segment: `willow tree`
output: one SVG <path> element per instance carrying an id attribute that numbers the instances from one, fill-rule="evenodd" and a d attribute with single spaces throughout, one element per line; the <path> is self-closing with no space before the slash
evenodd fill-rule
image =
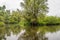
<path id="1" fill-rule="evenodd" d="M 21 5 L 24 9 L 24 15 L 25 13 L 24 17 L 27 21 L 33 23 L 37 23 L 38 16 L 39 17 L 44 17 L 44 16 L 47 12 L 48 7 L 47 6 L 47 0 L 22 0 L 25 1 L 21 3 Z"/>

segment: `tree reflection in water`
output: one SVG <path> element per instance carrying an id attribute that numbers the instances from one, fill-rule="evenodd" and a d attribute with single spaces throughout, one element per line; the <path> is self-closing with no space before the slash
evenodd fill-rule
<path id="1" fill-rule="evenodd" d="M 18 40 L 47 40 L 49 39 L 44 36 L 46 32 L 54 32 L 60 29 L 59 26 L 43 26 L 41 27 L 30 27 L 26 29 L 26 32 L 19 37 Z"/>
<path id="2" fill-rule="evenodd" d="M 8 25 L 1 27 L 0 28 L 0 40 L 6 40 L 6 39 L 5 35 L 10 36 L 12 31 L 14 35 L 15 33 L 15 35 L 19 33 L 20 33 L 20 26 L 16 24 L 17 25 L 9 25 L 8 27 Z"/>
<path id="3" fill-rule="evenodd" d="M 25 32 L 25 33 L 21 35 L 18 39 L 19 40 L 48 40 L 48 38 L 47 38 L 42 34 L 39 33 L 38 35 L 37 33 L 35 34 L 31 33 L 34 35 L 29 34 Z"/>
<path id="4" fill-rule="evenodd" d="M 54 32 L 58 30 L 60 30 L 60 26 L 41 26 L 43 27 L 39 26 L 41 27 L 25 27 L 24 29 L 26 30 L 23 34 L 19 36 L 18 40 L 47 40 L 49 39 L 44 36 L 46 32 Z M 8 27 L 9 26 L 0 27 L 0 40 L 4 40 L 2 39 L 6 40 L 6 39 L 5 35 L 10 36 L 10 35 L 12 31 L 14 35 L 19 35 L 17 34 L 21 32 L 20 31 L 24 28 L 22 28 L 18 25 L 11 25 Z"/>

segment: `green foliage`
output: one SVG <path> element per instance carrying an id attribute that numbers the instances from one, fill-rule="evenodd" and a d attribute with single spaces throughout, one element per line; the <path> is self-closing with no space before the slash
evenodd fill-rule
<path id="1" fill-rule="evenodd" d="M 7 10 L 5 11 L 5 9 L 6 7 L 5 6 L 0 7 L 0 21 L 6 24 L 19 24 L 20 26 L 27 26 L 27 25 L 30 26 L 31 23 L 33 25 L 35 22 L 36 24 L 38 23 L 38 24 L 40 24 L 40 25 L 56 25 L 56 24 L 60 24 L 60 17 L 55 17 L 55 16 L 46 16 L 45 12 L 47 12 L 47 10 L 48 9 L 47 6 L 45 5 L 45 3 L 42 2 L 46 2 L 44 0 L 41 0 L 40 1 L 38 0 L 36 1 L 36 0 L 25 0 L 24 3 L 21 4 L 25 4 L 23 6 L 24 7 L 24 10 L 22 12 L 19 10 L 17 9 L 17 11 L 12 11 L 11 13 L 10 10 Z M 43 12 L 37 12 L 38 9 L 40 10 L 43 11 Z M 41 3 L 38 2 L 42 1 Z M 42 5 L 44 4 L 45 6 Z M 34 10 L 32 10 L 34 8 Z M 42 6 L 42 7 L 39 7 Z M 40 5 L 40 4 L 42 4 Z M 41 8 L 43 8 L 41 9 Z M 35 2 L 34 1 L 35 1 Z M 33 2 L 34 2 L 34 3 Z M 35 4 L 36 3 L 36 4 Z M 33 5 L 34 4 L 34 5 Z M 38 5 L 39 5 L 39 6 Z M 46 7 L 45 6 L 46 6 Z M 40 8 L 40 9 L 39 9 Z M 44 10 L 44 11 L 43 11 Z M 45 10 L 46 10 L 46 11 Z M 44 12 L 45 11 L 45 12 Z"/>
<path id="2" fill-rule="evenodd" d="M 19 21 L 19 25 L 23 27 L 25 23 L 22 19 L 20 23 Z"/>
<path id="3" fill-rule="evenodd" d="M 2 16 L 0 16 L 0 21 L 4 21 L 4 17 Z"/>
<path id="4" fill-rule="evenodd" d="M 12 11 L 11 13 L 10 10 L 5 10 L 6 7 L 5 7 L 5 5 L 2 6 L 2 7 L 0 7 L 0 27 L 3 27 L 2 29 L 0 29 L 0 34 L 3 34 L 3 37 L 5 33 L 8 32 L 7 35 L 10 35 L 10 32 L 12 30 L 12 32 L 18 34 L 20 32 L 20 30 L 23 26 L 26 31 L 26 34 L 23 35 L 27 38 L 23 40 L 26 40 L 27 39 L 28 40 L 30 39 L 30 40 L 38 40 L 38 37 L 42 40 L 45 40 L 45 39 L 43 39 L 44 38 L 43 35 L 44 33 L 48 31 L 51 31 L 51 32 L 55 31 L 59 29 L 59 26 L 58 29 L 55 28 L 54 27 L 46 27 L 46 26 L 43 27 L 43 26 L 41 27 L 41 26 L 38 27 L 37 26 L 34 26 L 35 24 L 39 24 L 39 25 L 60 25 L 60 17 L 55 17 L 55 16 L 46 16 L 46 14 L 48 10 L 47 9 L 48 9 L 46 1 L 47 2 L 47 0 L 24 0 L 24 2 L 23 3 L 21 3 L 24 9 L 24 10 L 22 10 L 22 12 L 18 8 L 17 11 Z M 39 37 L 39 35 L 37 35 L 37 32 L 40 31 L 41 34 L 40 34 L 41 36 Z M 31 25 L 34 25 L 31 27 Z M 11 25 L 13 25 L 12 27 Z M 5 26 L 4 28 L 3 26 Z M 3 30 L 5 31 L 3 32 Z M 42 37 L 41 39 L 40 37 Z M 18 24 L 16 25 L 16 24 Z M 30 25 L 30 24 L 32 24 Z M 8 25 L 6 26 L 6 25 Z M 51 29 L 51 28 L 53 28 Z M 14 25 L 13 25 L 14 24 Z M 2 30 L 2 31 L 1 30 Z M 27 37 L 26 36 L 27 36 Z M 27 39 L 28 38 L 28 39 Z"/>
<path id="5" fill-rule="evenodd" d="M 5 23 L 4 22 L 0 22 L 0 27 L 4 27 L 5 25 Z"/>
<path id="6" fill-rule="evenodd" d="M 47 17 L 44 21 L 48 24 L 55 24 L 57 21 L 56 17 L 50 16 L 51 17 Z"/>
<path id="7" fill-rule="evenodd" d="M 23 12 L 24 10 L 24 18 L 30 23 L 34 23 L 32 24 L 36 23 L 37 25 L 37 20 L 38 16 L 42 15 L 41 14 L 44 15 L 47 13 L 47 8 L 48 10 L 47 3 L 46 4 L 47 0 L 23 0 L 25 1 L 21 3 L 21 4 L 24 9 Z M 44 16 L 40 16 L 42 17 Z"/>
<path id="8" fill-rule="evenodd" d="M 47 16 L 43 18 L 44 19 L 40 18 L 38 20 L 38 22 L 43 25 L 56 25 L 60 24 L 59 22 L 60 22 L 59 18 L 60 19 L 59 17 L 51 16 Z"/>

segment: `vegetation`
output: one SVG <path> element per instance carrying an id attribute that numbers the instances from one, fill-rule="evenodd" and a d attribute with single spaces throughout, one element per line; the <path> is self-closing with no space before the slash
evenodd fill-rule
<path id="1" fill-rule="evenodd" d="M 40 25 L 50 25 L 48 26 L 53 25 L 59 25 L 60 24 L 60 20 L 59 22 L 60 18 L 59 17 L 53 16 L 48 16 L 43 19 L 38 18 L 40 19 L 38 20 Z"/>
<path id="2" fill-rule="evenodd" d="M 31 26 L 32 24 L 32 26 L 36 25 L 34 26 L 39 25 L 59 25 L 60 23 L 60 17 L 52 16 L 46 16 L 47 11 L 48 7 L 45 5 L 47 5 L 46 1 L 48 0 L 43 1 L 45 0 L 36 0 L 38 1 L 34 0 L 33 1 L 31 0 L 25 0 L 23 4 L 22 2 L 21 5 L 22 5 L 24 9 L 25 10 L 21 11 L 18 9 L 15 11 L 10 12 L 10 10 L 6 10 L 4 9 L 6 8 L 4 4 L 1 8 L 0 6 L 0 25 L 2 21 L 4 24 L 19 24 L 21 26 L 22 25 L 23 26 L 27 26 L 27 25 Z"/>
<path id="3" fill-rule="evenodd" d="M 37 25 L 38 23 L 37 18 L 38 20 L 38 16 L 43 15 L 40 17 L 44 17 L 45 13 L 46 14 L 48 7 L 45 5 L 47 5 L 46 1 L 48 0 L 24 0 L 23 4 L 22 2 L 21 5 L 24 9 L 23 11 L 24 11 L 23 15 L 24 13 L 24 17 L 30 26 L 30 24 L 33 25 Z"/>
<path id="4" fill-rule="evenodd" d="M 7 35 L 9 35 L 11 30 L 14 33 L 18 34 L 20 32 L 20 29 L 22 29 L 22 28 L 25 29 L 26 32 L 24 33 L 23 37 L 24 39 L 23 40 L 47 40 L 47 38 L 44 37 L 44 33 L 48 31 L 52 31 L 54 29 L 56 31 L 57 29 L 53 27 L 46 27 L 46 25 L 50 26 L 50 25 L 60 25 L 60 17 L 56 17 L 56 16 L 46 16 L 46 13 L 48 12 L 48 7 L 47 7 L 47 0 L 24 0 L 24 2 L 21 3 L 21 5 L 24 9 L 22 11 L 18 9 L 15 11 L 10 12 L 10 10 L 5 10 L 6 9 L 5 5 L 2 6 L 2 7 L 0 7 L 0 34 L 2 34 L 2 36 L 0 36 L 0 39 L 5 38 L 4 35 L 7 32 Z M 44 26 L 44 27 L 41 27 L 41 26 Z M 36 33 L 39 32 L 39 34 Z M 13 25 L 12 27 L 11 25 Z M 3 32 L 3 30 L 5 31 Z M 18 40 L 20 40 L 19 38 Z M 50 28 L 48 29 L 48 28 Z M 49 30 L 49 29 L 51 29 Z M 17 30 L 19 30 L 17 31 Z M 39 35 L 41 35 L 39 36 Z M 3 37 L 1 38 L 1 37 Z M 3 27 L 3 28 L 2 27 Z M 2 28 L 2 29 L 1 28 Z M 52 29 L 51 28 L 52 28 Z M 2 30 L 2 31 L 1 30 Z"/>

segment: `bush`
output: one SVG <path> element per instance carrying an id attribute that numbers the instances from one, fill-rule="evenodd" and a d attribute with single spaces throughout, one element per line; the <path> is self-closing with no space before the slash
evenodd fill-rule
<path id="1" fill-rule="evenodd" d="M 6 26 L 5 25 L 5 23 L 4 22 L 0 22 L 0 27 Z"/>
<path id="2" fill-rule="evenodd" d="M 40 24 L 41 25 L 55 25 L 60 24 L 60 18 L 53 16 L 48 16 L 43 19 L 38 19 L 38 21 Z"/>

